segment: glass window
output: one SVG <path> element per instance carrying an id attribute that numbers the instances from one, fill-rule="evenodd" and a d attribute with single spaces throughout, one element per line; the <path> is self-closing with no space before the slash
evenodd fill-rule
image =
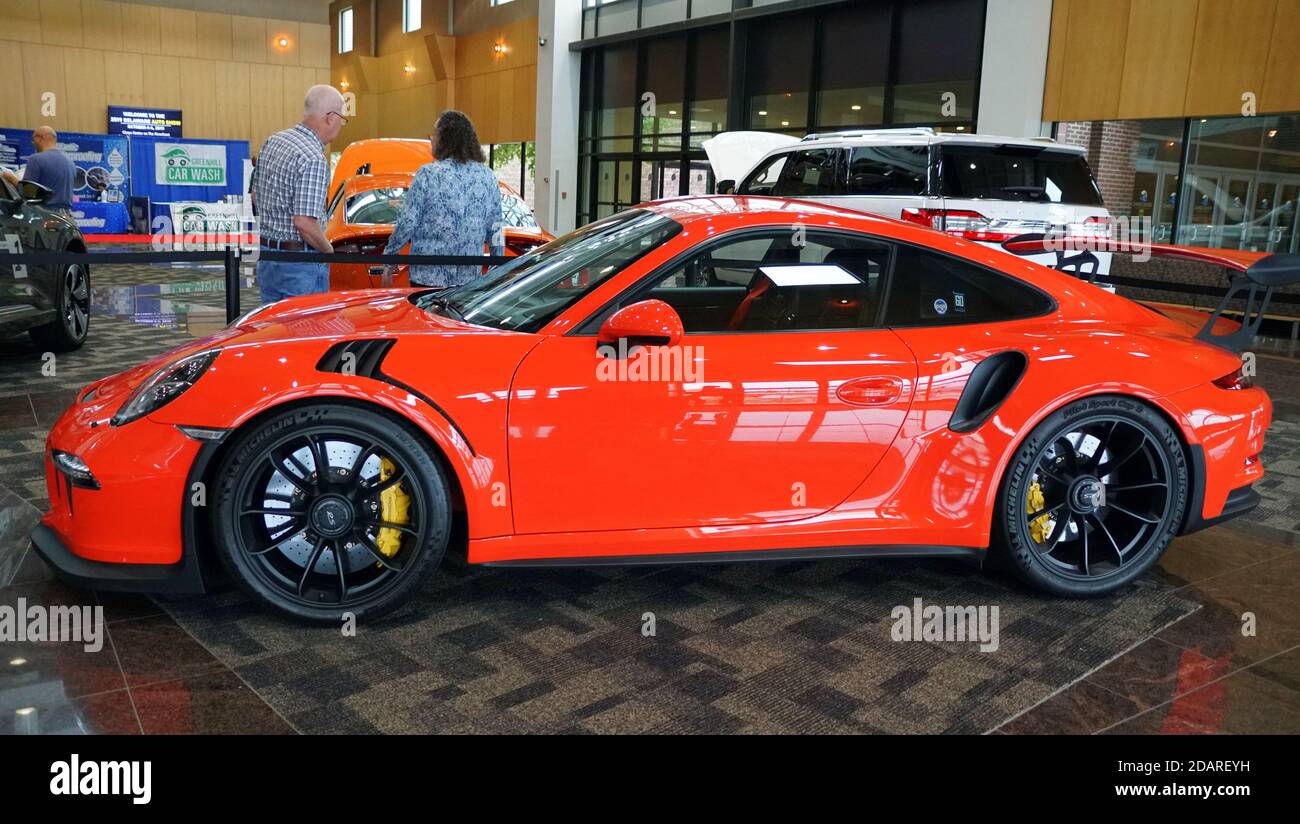
<path id="1" fill-rule="evenodd" d="M 726 131 L 728 104 L 727 84 L 728 80 L 729 34 L 727 29 L 715 29 L 699 33 L 691 38 L 691 57 L 693 69 L 689 79 L 689 130 L 692 134 L 691 147 L 697 148 L 706 135 Z"/>
<path id="2" fill-rule="evenodd" d="M 1036 316 L 1048 312 L 1052 306 L 1050 299 L 1035 289 L 1009 277 L 961 259 L 906 245 L 899 245 L 895 260 L 885 321 L 889 326 L 921 326 L 982 323 Z"/>
<path id="3" fill-rule="evenodd" d="M 785 131 L 794 134 L 804 134 L 807 129 L 809 93 L 813 60 L 813 18 L 809 16 L 757 20 L 750 24 L 747 68 L 748 84 L 749 126 L 755 129 Z"/>
<path id="4" fill-rule="evenodd" d="M 934 124 L 970 122 L 973 118 L 976 86 L 980 71 L 980 54 L 984 31 L 984 0 L 928 0 L 922 3 L 898 3 L 897 77 L 891 122 L 895 124 Z"/>
<path id="5" fill-rule="evenodd" d="M 403 0 L 403 31 L 407 33 L 419 30 L 421 27 L 421 22 L 422 0 Z"/>
<path id="6" fill-rule="evenodd" d="M 792 157 L 790 153 L 783 153 L 769 158 L 761 163 L 745 180 L 737 189 L 739 194 L 758 195 L 772 195 L 788 160 Z"/>
<path id="7" fill-rule="evenodd" d="M 1131 154 L 1133 177 L 1132 193 L 1125 203 L 1116 199 L 1110 207 L 1111 215 L 1123 215 L 1138 219 L 1150 219 L 1153 236 L 1157 242 L 1170 242 L 1180 180 L 1179 171 L 1183 142 L 1183 120 L 1171 119 L 1167 120 L 1127 122 L 1115 124 L 1137 135 Z M 1114 160 L 1120 168 L 1121 173 L 1127 173 L 1129 165 Z M 1113 198 L 1106 198 L 1109 205 Z"/>
<path id="8" fill-rule="evenodd" d="M 653 298 L 665 301 L 680 315 L 687 333 L 793 331 L 798 330 L 866 328 L 875 325 L 890 254 L 888 244 L 864 236 L 841 233 L 810 231 L 800 240 L 786 227 L 768 232 L 748 233 L 738 238 L 723 238 L 674 268 L 622 304 Z"/>
<path id="9" fill-rule="evenodd" d="M 926 192 L 929 158 L 928 146 L 905 146 L 860 146 L 853 149 L 850 156 L 847 186 L 847 194 L 864 195 L 920 195 Z"/>
<path id="10" fill-rule="evenodd" d="M 1101 207 L 1102 200 L 1083 153 L 1034 147 L 944 144 L 940 148 L 943 195 L 955 198 L 1010 200 L 1043 203 L 1061 203 Z"/>
<path id="11" fill-rule="evenodd" d="M 516 228 L 535 229 L 539 228 L 532 210 L 523 200 L 513 193 L 505 189 L 501 189 L 501 198 L 503 225 L 509 228 Z"/>
<path id="12" fill-rule="evenodd" d="M 861 3 L 827 12 L 823 18 L 819 82 L 816 117 L 820 129 L 849 126 L 876 125 L 883 123 L 890 50 L 890 5 L 886 3 Z"/>
<path id="13" fill-rule="evenodd" d="M 786 166 L 772 194 L 779 197 L 819 197 L 832 196 L 842 193 L 840 178 L 840 160 L 844 152 L 840 149 L 817 149 L 794 152 L 790 163 Z"/>
<path id="14" fill-rule="evenodd" d="M 680 150 L 685 109 L 684 98 L 686 52 L 686 41 L 683 36 L 649 41 L 645 44 L 644 85 L 638 98 L 641 114 L 641 150 L 651 152 Z"/>
<path id="15" fill-rule="evenodd" d="M 338 54 L 345 54 L 353 51 L 353 7 L 347 7 L 339 11 L 338 22 Z"/>
<path id="16" fill-rule="evenodd" d="M 682 225 L 666 217 L 641 210 L 628 210 L 588 225 L 493 270 L 485 277 L 473 280 L 463 285 L 421 297 L 420 306 L 426 309 L 438 309 L 435 299 L 445 300 L 445 310 L 472 323 L 523 332 L 536 332 L 595 288 L 647 253 L 663 244 L 679 232 Z"/>
<path id="17" fill-rule="evenodd" d="M 1183 244 L 1277 252 L 1297 251 L 1296 193 L 1300 183 L 1300 115 L 1286 115 L 1195 119 L 1190 124 L 1188 155 L 1180 216 L 1178 242 Z"/>
<path id="18" fill-rule="evenodd" d="M 597 134 L 602 137 L 618 136 L 630 139 L 615 141 L 604 141 L 601 150 L 630 151 L 632 147 L 630 138 L 635 129 L 636 76 L 637 56 L 637 46 L 633 45 L 605 48 L 601 54 L 601 75 L 595 126 Z"/>
<path id="19" fill-rule="evenodd" d="M 407 189 L 399 187 L 375 189 L 359 193 L 349 198 L 345 208 L 345 223 L 350 224 L 395 224 Z"/>

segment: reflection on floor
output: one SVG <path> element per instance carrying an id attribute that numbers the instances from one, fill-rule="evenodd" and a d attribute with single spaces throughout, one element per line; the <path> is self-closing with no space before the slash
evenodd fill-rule
<path id="1" fill-rule="evenodd" d="M 1154 572 L 1121 598 L 1068 602 L 1042 598 L 998 577 L 943 562 L 856 561 L 628 570 L 485 570 L 452 563 L 410 607 L 346 640 L 333 630 L 303 628 L 266 616 L 227 585 L 206 598 L 162 600 L 81 592 L 54 582 L 25 538 L 47 504 L 41 466 L 44 434 L 81 385 L 220 327 L 225 320 L 219 272 L 209 270 L 115 267 L 97 270 L 92 341 L 82 352 L 60 357 L 51 376 L 25 339 L 0 340 L 0 609 L 26 603 L 103 606 L 104 648 L 86 653 L 79 644 L 0 642 L 0 733 L 45 732 L 598 731 L 954 731 L 1012 733 L 1163 732 L 1300 732 L 1300 395 L 1300 365 L 1290 340 L 1259 345 L 1258 379 L 1273 394 L 1278 418 L 1265 451 L 1264 505 L 1251 517 L 1177 540 Z M 1002 630 L 999 652 L 983 654 L 966 645 L 891 642 L 889 608 L 919 597 L 931 604 L 999 604 Z M 655 612 L 658 632 L 650 639 L 640 632 L 644 613 Z M 1242 633 L 1245 614 L 1253 615 L 1254 634 Z M 244 308 L 257 301 L 246 278 Z"/>

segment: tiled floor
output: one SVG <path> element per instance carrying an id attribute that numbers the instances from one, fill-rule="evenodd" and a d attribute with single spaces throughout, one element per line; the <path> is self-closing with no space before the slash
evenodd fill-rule
<path id="1" fill-rule="evenodd" d="M 70 644 L 0 643 L 0 732 L 109 732 L 113 733 L 395 731 L 952 731 L 1012 733 L 1209 732 L 1300 732 L 1300 366 L 1290 341 L 1259 347 L 1259 379 L 1274 396 L 1279 422 L 1268 439 L 1266 505 L 1246 519 L 1177 540 L 1152 574 L 1122 598 L 1066 603 L 1035 596 L 1001 578 L 943 562 L 868 561 L 631 570 L 479 570 L 453 562 L 408 609 L 345 640 L 336 630 L 302 628 L 263 614 L 228 586 L 205 598 L 163 600 L 78 592 L 55 582 L 24 540 L 46 505 L 40 454 L 45 433 L 78 386 L 220 326 L 222 298 L 212 273 L 140 267 L 124 271 L 100 270 L 92 342 L 83 352 L 59 358 L 55 375 L 43 374 L 39 355 L 20 339 L 0 342 L 0 603 L 95 604 L 103 607 L 105 643 L 97 653 Z M 996 603 L 1002 605 L 1002 652 L 992 657 L 946 644 L 888 644 L 888 606 L 915 596 L 942 603 Z M 642 637 L 639 617 L 649 608 L 659 615 L 656 638 Z M 1242 634 L 1245 613 L 1253 614 L 1253 634 Z"/>

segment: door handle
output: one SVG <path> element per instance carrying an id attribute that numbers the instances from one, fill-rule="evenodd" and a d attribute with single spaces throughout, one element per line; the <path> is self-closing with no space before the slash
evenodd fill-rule
<path id="1" fill-rule="evenodd" d="M 844 403 L 857 406 L 882 406 L 894 403 L 902 396 L 903 384 L 902 379 L 892 376 L 872 376 L 854 379 L 846 382 L 837 388 L 836 397 Z"/>

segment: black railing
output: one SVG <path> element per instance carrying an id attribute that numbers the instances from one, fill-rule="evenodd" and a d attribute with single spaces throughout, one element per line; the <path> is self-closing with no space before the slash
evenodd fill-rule
<path id="1" fill-rule="evenodd" d="M 516 259 L 508 256 L 475 256 L 332 253 L 260 249 L 256 252 L 231 247 L 219 249 L 195 251 L 65 252 L 27 251 L 16 254 L 0 253 L 0 264 L 63 265 L 77 263 L 88 265 L 126 265 L 150 263 L 218 262 L 224 265 L 227 323 L 240 316 L 240 265 L 251 259 L 284 262 L 339 264 L 468 266 L 493 267 Z"/>

